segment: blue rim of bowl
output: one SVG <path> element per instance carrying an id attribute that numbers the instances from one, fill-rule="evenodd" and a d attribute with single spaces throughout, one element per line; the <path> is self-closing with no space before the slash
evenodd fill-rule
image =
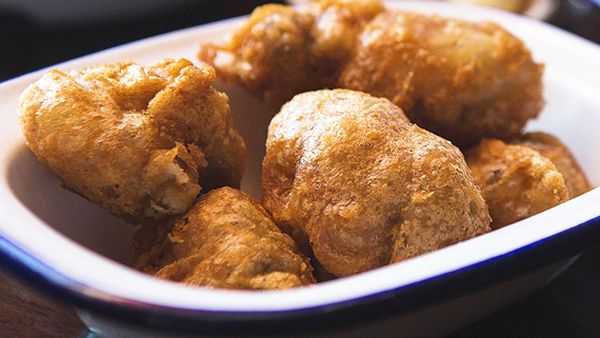
<path id="1" fill-rule="evenodd" d="M 117 322 L 171 332 L 222 335 L 226 334 L 295 333 L 307 333 L 342 327 L 348 328 L 445 301 L 453 297 L 464 295 L 489 287 L 498 282 L 575 255 L 591 244 L 600 240 L 600 216 L 570 229 L 504 254 L 449 273 L 435 276 L 419 282 L 363 297 L 342 302 L 295 310 L 264 312 L 221 312 L 174 308 L 117 297 L 81 284 L 61 274 L 6 239 L 0 236 L 0 267 L 54 299 L 71 305 L 79 309 Z"/>

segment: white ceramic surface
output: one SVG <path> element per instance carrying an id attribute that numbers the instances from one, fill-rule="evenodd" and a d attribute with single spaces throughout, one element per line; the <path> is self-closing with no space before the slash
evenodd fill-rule
<path id="1" fill-rule="evenodd" d="M 0 84 L 0 235 L 4 238 L 73 282 L 65 286 L 76 292 L 81 292 L 109 302 L 128 300 L 136 303 L 205 311 L 285 311 L 342 302 L 400 287 L 476 264 L 576 227 L 586 221 L 600 216 L 600 189 L 596 189 L 564 204 L 508 227 L 401 263 L 311 287 L 262 293 L 239 291 L 196 289 L 152 278 L 115 262 L 127 263 L 130 258 L 129 242 L 134 229 L 78 196 L 61 188 L 57 178 L 37 162 L 25 145 L 19 130 L 17 115 L 17 99 L 25 87 L 41 76 L 40 71 Z M 498 22 L 523 39 L 533 52 L 535 59 L 547 65 L 544 80 L 547 105 L 539 119 L 530 123 L 528 129 L 547 131 L 559 136 L 573 151 L 594 185 L 600 184 L 600 158 L 597 154 L 600 134 L 600 48 L 596 45 L 534 20 L 495 10 L 434 2 L 408 1 L 389 3 L 393 7 L 476 20 L 488 19 Z M 242 19 L 233 19 L 188 29 L 125 45 L 55 66 L 66 69 L 120 60 L 130 60 L 149 65 L 166 57 L 175 58 L 184 57 L 194 61 L 198 46 L 202 42 L 218 40 L 240 23 Z M 249 147 L 249 164 L 243 180 L 243 189 L 258 198 L 258 181 L 269 109 L 241 89 L 220 85 L 229 93 L 236 122 Z"/>

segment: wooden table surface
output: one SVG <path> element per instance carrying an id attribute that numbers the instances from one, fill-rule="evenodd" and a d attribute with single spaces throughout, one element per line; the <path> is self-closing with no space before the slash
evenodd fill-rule
<path id="1" fill-rule="evenodd" d="M 504 310 L 453 334 L 452 338 L 485 336 L 490 337 L 504 337 L 508 334 L 512 337 L 527 337 L 536 336 L 536 332 L 556 333 L 552 336 L 568 335 L 574 337 L 586 337 L 590 331 L 600 332 L 600 324 L 597 318 L 600 306 L 600 245 L 585 251 L 581 259 L 553 282 L 531 296 Z M 72 309 L 46 298 L 4 273 L 0 273 L 0 337 L 32 337 L 63 338 L 86 336 L 87 330 Z M 550 22 L 596 42 L 600 42 L 600 18 L 597 7 L 590 7 L 591 1 L 561 1 L 561 8 Z M 56 60 L 50 59 L 28 64 L 10 63 L 12 72 L 25 72 Z M 71 55 L 56 55 L 55 58 L 66 59 L 91 50 L 73 50 Z M 177 25 L 167 26 L 163 25 L 164 31 L 178 28 L 186 23 L 179 15 Z M 156 34 L 156 31 L 138 31 L 126 37 L 133 39 L 143 37 L 138 34 Z M 24 62 L 31 61 L 31 58 L 14 58 L 10 61 Z M 114 45 L 124 41 L 106 40 L 102 43 Z M 69 31 L 59 31 L 56 35 L 63 39 Z M 223 11 L 223 16 L 231 16 L 240 14 Z M 91 48 L 105 47 L 99 42 Z M 20 36 L 21 46 L 28 46 Z M 17 74 L 4 71 L 5 76 Z M 189 21 L 189 25 L 200 23 Z M 121 32 L 126 28 L 119 26 Z"/>
<path id="2" fill-rule="evenodd" d="M 33 337 L 61 338 L 78 337 L 87 331 L 85 326 L 79 319 L 71 308 L 50 300 L 24 285 L 5 273 L 0 273 L 0 337 L 28 338 Z"/>

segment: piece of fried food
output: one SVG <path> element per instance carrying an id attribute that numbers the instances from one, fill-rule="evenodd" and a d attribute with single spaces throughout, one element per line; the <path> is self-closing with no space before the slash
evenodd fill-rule
<path id="1" fill-rule="evenodd" d="M 305 50 L 308 46 L 310 39 L 309 31 L 312 24 L 312 18 L 308 15 L 297 13 L 291 7 L 271 4 L 259 7 L 255 9 L 247 24 L 232 34 L 229 41 L 222 45 L 209 44 L 202 46 L 199 55 L 200 59 L 213 65 L 217 70 L 220 78 L 241 83 L 251 91 L 260 96 L 266 101 L 272 103 L 282 103 L 281 99 L 306 90 L 319 86 L 319 73 L 313 70 L 312 63 Z"/>
<path id="2" fill-rule="evenodd" d="M 288 6 L 270 4 L 258 7 L 253 12 L 246 23 L 232 34 L 224 44 L 206 44 L 201 46 L 199 54 L 200 59 L 215 66 L 220 78 L 241 84 L 270 104 L 278 107 L 298 93 L 335 85 L 341 64 L 346 61 L 354 47 L 360 28 L 384 8 L 378 0 L 351 1 L 347 0 L 325 0 L 310 3 L 308 7 L 300 11 Z"/>
<path id="3" fill-rule="evenodd" d="M 413 122 L 451 141 L 458 146 L 465 146 L 476 142 L 483 137 L 507 138 L 519 134 L 526 122 L 538 115 L 544 103 L 542 95 L 542 80 L 543 66 L 535 63 L 529 51 L 520 40 L 496 24 L 487 22 L 476 23 L 419 14 L 389 11 L 379 15 L 366 26 L 359 39 L 360 43 L 354 56 L 345 66 L 339 78 L 339 86 L 346 88 L 364 91 L 376 96 L 386 97 L 402 108 Z"/>
<path id="4" fill-rule="evenodd" d="M 568 200 L 589 190 L 590 186 L 579 166 L 568 149 L 553 136 L 542 133 L 529 133 L 508 143 L 495 139 L 485 139 L 477 146 L 466 152 L 466 158 L 476 180 L 479 185 L 488 204 L 493 221 L 491 227 L 496 228 L 508 225 L 536 214 Z"/>
<path id="5" fill-rule="evenodd" d="M 20 100 L 22 130 L 27 144 L 39 160 L 46 165 L 62 179 L 65 186 L 97 203 L 112 213 L 136 221 L 156 219 L 186 211 L 202 189 L 226 185 L 239 186 L 246 155 L 245 145 L 233 124 L 226 95 L 215 90 L 211 85 L 215 78 L 215 71 L 207 63 L 195 67 L 189 60 L 164 60 L 153 66 L 143 67 L 130 62 L 101 65 L 67 72 L 51 70 L 25 90 Z"/>
<path id="6" fill-rule="evenodd" d="M 358 43 L 357 38 L 364 27 L 377 15 L 386 10 L 380 0 L 320 0 L 318 1 L 310 1 L 306 7 L 299 11 L 308 13 L 314 19 L 310 34 L 311 38 L 310 55 L 323 75 L 323 83 L 327 86 L 336 86 L 337 78 L 341 65 L 345 64 L 353 53 Z"/>
<path id="7" fill-rule="evenodd" d="M 574 198 L 590 190 L 592 187 L 586 176 L 573 155 L 567 147 L 557 138 L 549 134 L 541 132 L 529 132 L 511 141 L 514 144 L 526 146 L 538 152 L 543 156 L 547 158 L 555 165 L 557 170 L 562 174 L 567 188 L 569 192 L 569 198 Z"/>
<path id="8" fill-rule="evenodd" d="M 486 205 L 479 189 L 475 183 L 460 151 L 449 142 L 411 123 L 404 115 L 402 110 L 385 99 L 354 91 L 339 89 L 317 91 L 297 95 L 275 116 L 270 124 L 263 167 L 262 181 L 264 204 L 279 226 L 294 237 L 301 248 L 310 244 L 315 257 L 325 269 L 337 276 L 346 276 L 379 267 L 443 247 L 489 231 L 490 219 Z"/>
<path id="9" fill-rule="evenodd" d="M 544 103 L 542 95 L 542 78 L 543 66 L 534 62 L 530 53 L 521 41 L 494 23 L 475 23 L 413 13 L 385 10 L 379 1 L 320 0 L 312 2 L 305 8 L 297 10 L 286 6 L 272 5 L 257 8 L 243 27 L 235 32 L 227 43 L 220 45 L 209 44 L 201 47 L 199 58 L 214 65 L 226 79 L 242 84 L 268 102 L 281 105 L 295 94 L 311 89 L 339 87 L 363 91 L 379 97 L 385 97 L 402 108 L 413 122 L 461 146 L 472 144 L 484 137 L 510 137 L 519 134 L 526 121 L 538 115 Z"/>
<path id="10" fill-rule="evenodd" d="M 154 273 L 157 277 L 203 287 L 242 289 L 280 289 L 308 285 L 315 282 L 309 262 L 296 248 L 293 240 L 276 226 L 264 209 L 239 190 L 223 187 L 206 193 L 189 211 L 178 218 L 166 240 L 138 259 L 137 267 L 146 272 Z"/>

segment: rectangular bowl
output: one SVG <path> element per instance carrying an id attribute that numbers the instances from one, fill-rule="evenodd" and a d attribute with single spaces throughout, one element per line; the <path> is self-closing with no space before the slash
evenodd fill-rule
<path id="1" fill-rule="evenodd" d="M 291 334 L 307 335 L 328 332 L 346 336 L 352 334 L 402 332 L 407 335 L 438 335 L 498 309 L 546 282 L 567 266 L 585 246 L 600 238 L 600 190 L 596 189 L 558 206 L 510 226 L 391 266 L 305 288 L 267 292 L 198 289 L 156 279 L 129 268 L 131 238 L 135 229 L 105 212 L 81 197 L 62 188 L 58 179 L 38 162 L 25 145 L 18 124 L 18 97 L 25 88 L 40 77 L 44 69 L 0 84 L 0 262 L 3 268 L 53 296 L 74 306 L 84 321 L 95 331 L 114 336 L 131 336 L 151 333 L 156 336 L 188 335 Z M 436 2 L 388 2 L 389 7 L 475 20 L 492 20 L 502 25 L 526 42 L 537 62 L 545 62 L 544 91 L 547 104 L 540 118 L 527 125 L 528 130 L 547 131 L 559 137 L 571 148 L 595 187 L 600 181 L 600 158 L 596 152 L 600 137 L 600 48 L 596 45 L 553 27 L 527 18 L 495 10 Z M 63 70 L 129 59 L 142 64 L 152 64 L 164 58 L 185 58 L 197 62 L 195 55 L 201 42 L 220 40 L 246 18 L 237 18 L 182 30 L 114 48 L 54 66 Z M 260 198 L 259 179 L 267 124 L 273 111 L 239 88 L 219 83 L 218 87 L 228 93 L 236 123 L 248 145 L 250 157 L 241 188 L 256 198 Z"/>

